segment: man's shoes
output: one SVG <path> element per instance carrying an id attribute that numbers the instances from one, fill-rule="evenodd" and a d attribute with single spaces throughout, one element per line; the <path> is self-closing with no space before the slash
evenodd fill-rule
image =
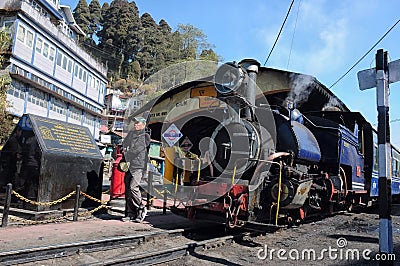
<path id="1" fill-rule="evenodd" d="M 145 208 L 141 209 L 139 209 L 139 212 L 137 218 L 136 217 L 135 222 L 139 223 L 143 222 L 147 214 L 147 209 Z"/>
<path id="2" fill-rule="evenodd" d="M 135 221 L 135 218 L 134 217 L 126 216 L 122 218 L 121 219 L 122 222 L 126 222 Z"/>

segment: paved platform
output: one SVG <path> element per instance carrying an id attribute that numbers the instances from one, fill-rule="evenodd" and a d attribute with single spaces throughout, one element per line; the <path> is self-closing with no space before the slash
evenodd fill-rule
<path id="1" fill-rule="evenodd" d="M 38 214 L 31 211 L 20 209 L 15 209 L 9 212 L 8 227 L 0 227 L 0 252 L 22 249 L 27 249 L 52 245 L 57 245 L 83 241 L 87 241 L 122 236 L 133 236 L 165 230 L 181 229 L 192 228 L 198 226 L 204 226 L 204 221 L 191 221 L 183 217 L 174 214 L 167 210 L 163 215 L 163 201 L 155 198 L 144 222 L 140 223 L 130 222 L 122 222 L 121 219 L 124 215 L 125 198 L 120 198 L 109 201 L 107 212 L 93 216 L 87 216 L 79 217 L 77 221 L 73 221 L 72 216 L 73 210 L 68 210 L 67 213 L 69 218 L 65 218 L 66 210 L 61 210 Z M 108 191 L 110 184 L 108 178 L 104 178 L 103 183 L 103 191 Z M 110 193 L 103 193 L 101 200 L 106 202 L 110 200 Z M 167 207 L 174 204 L 173 200 L 167 199 Z M 33 219 L 32 224 L 28 224 L 23 221 L 31 221 L 28 219 Z M 2 215 L 3 206 L 0 206 L 0 218 Z M 80 213 L 88 210 L 80 208 Z M 19 217 L 23 218 L 22 223 Z"/>
<path id="2" fill-rule="evenodd" d="M 164 215 L 161 209 L 153 209 L 149 210 L 146 220 L 142 223 L 128 222 L 122 222 L 121 219 L 123 215 L 117 212 L 113 212 L 106 214 L 102 214 L 95 217 L 84 220 L 72 221 L 66 221 L 58 223 L 38 224 L 34 225 L 16 226 L 11 225 L 7 227 L 0 228 L 0 252 L 18 249 L 22 249 L 75 242 L 78 241 L 86 241 L 119 236 L 129 236 L 143 234 L 147 232 L 154 232 L 166 230 L 185 228 L 189 228 L 198 224 L 171 213 L 169 211 Z"/>

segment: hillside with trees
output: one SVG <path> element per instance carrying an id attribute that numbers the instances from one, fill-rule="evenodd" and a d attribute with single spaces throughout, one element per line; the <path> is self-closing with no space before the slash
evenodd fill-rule
<path id="1" fill-rule="evenodd" d="M 6 99 L 6 94 L 8 86 L 11 81 L 9 74 L 5 72 L 0 72 L 0 119 L 1 123 L 0 132 L 0 143 L 8 137 L 14 127 L 13 120 L 13 116 L 5 110 L 8 108 L 8 103 Z M 3 65 L 8 63 L 4 55 L 10 52 L 11 42 L 11 38 L 8 32 L 0 30 L 0 63 L 1 69 L 5 69 Z"/>
<path id="2" fill-rule="evenodd" d="M 213 46 L 207 42 L 207 36 L 199 29 L 189 24 L 179 24 L 174 31 L 163 18 L 157 23 L 149 13 L 139 14 L 139 10 L 134 1 L 122 0 L 114 0 L 101 6 L 98 0 L 90 0 L 89 4 L 84 0 L 80 0 L 73 11 L 76 22 L 87 35 L 79 41 L 81 46 L 95 57 L 100 59 L 108 68 L 108 77 L 110 81 L 110 86 L 126 93 L 137 88 L 154 73 L 171 65 L 185 61 L 198 60 L 222 61 L 221 57 L 214 52 Z"/>

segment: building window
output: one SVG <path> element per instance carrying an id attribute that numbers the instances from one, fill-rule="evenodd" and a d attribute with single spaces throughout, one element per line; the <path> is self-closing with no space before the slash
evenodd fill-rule
<path id="1" fill-rule="evenodd" d="M 47 58 L 48 56 L 49 49 L 49 45 L 46 43 L 44 43 L 43 50 L 43 56 Z"/>
<path id="2" fill-rule="evenodd" d="M 4 19 L 2 25 L 1 25 L 5 32 L 11 33 L 12 32 L 12 28 L 14 24 L 14 20 L 11 18 L 8 17 Z"/>
<path id="3" fill-rule="evenodd" d="M 32 48 L 33 44 L 33 33 L 29 31 L 27 31 L 26 44 L 29 48 Z"/>
<path id="4" fill-rule="evenodd" d="M 72 71 L 72 64 L 73 64 L 72 60 L 68 60 L 68 69 L 67 70 L 70 74 Z"/>
<path id="5" fill-rule="evenodd" d="M 57 65 L 60 66 L 61 66 L 62 59 L 62 55 L 63 56 L 61 52 L 59 52 L 57 56 Z"/>
<path id="6" fill-rule="evenodd" d="M 55 48 L 54 47 L 50 47 L 49 59 L 52 61 L 54 61 L 55 53 Z"/>
<path id="7" fill-rule="evenodd" d="M 66 71 L 67 67 L 67 60 L 68 60 L 66 56 L 64 56 L 63 59 L 63 66 L 62 64 L 63 69 L 65 69 Z"/>
<path id="8" fill-rule="evenodd" d="M 374 165 L 373 170 L 378 171 L 379 167 L 379 159 L 378 146 L 376 145 L 374 145 L 374 151 L 373 149 L 374 159 Z"/>
<path id="9" fill-rule="evenodd" d="M 18 29 L 17 35 L 17 39 L 22 42 L 24 42 L 25 38 L 25 31 L 26 31 L 24 27 L 20 26 Z"/>
<path id="10" fill-rule="evenodd" d="M 75 70 L 74 71 L 75 77 L 78 77 L 78 72 L 79 68 L 78 65 L 75 65 Z"/>
<path id="11" fill-rule="evenodd" d="M 39 39 L 38 37 L 36 45 L 36 50 L 38 53 L 42 53 L 43 41 L 40 37 Z"/>

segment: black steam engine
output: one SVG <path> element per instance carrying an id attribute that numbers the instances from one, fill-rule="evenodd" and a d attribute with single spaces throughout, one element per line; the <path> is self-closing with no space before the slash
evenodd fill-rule
<path id="1" fill-rule="evenodd" d="M 267 95 L 257 84 L 257 76 L 261 67 L 256 60 L 244 60 L 239 63 L 227 63 L 219 67 L 213 78 L 215 93 L 213 101 L 207 108 L 190 110 L 174 117 L 173 122 L 194 145 L 191 151 L 191 161 L 187 158 L 181 159 L 186 163 L 176 163 L 178 158 L 168 159 L 174 166 L 171 182 L 178 183 L 182 187 L 174 192 L 185 191 L 184 204 L 172 209 L 192 219 L 208 219 L 225 221 L 228 226 L 233 227 L 244 222 L 278 223 L 278 221 L 299 222 L 311 213 L 332 212 L 336 209 L 343 209 L 367 203 L 371 176 L 372 152 L 372 140 L 371 125 L 358 113 L 344 112 L 338 108 L 306 108 L 307 114 L 299 111 L 289 93 L 284 99 L 277 100 Z"/>

